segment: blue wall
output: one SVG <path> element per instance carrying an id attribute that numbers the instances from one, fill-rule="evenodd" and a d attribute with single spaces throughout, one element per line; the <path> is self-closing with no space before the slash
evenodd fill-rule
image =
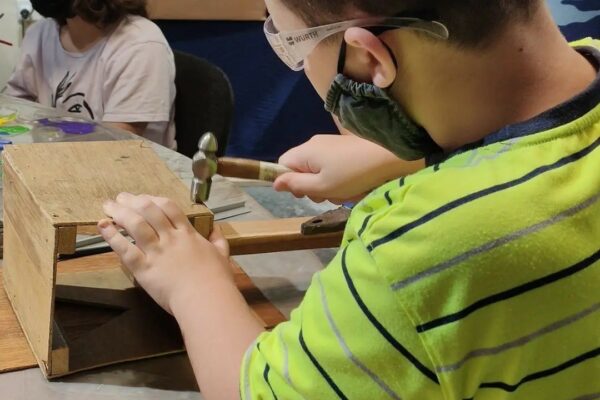
<path id="1" fill-rule="evenodd" d="M 221 67 L 229 76 L 236 95 L 236 115 L 227 153 L 232 156 L 240 156 L 268 160 L 275 160 L 288 149 L 305 141 L 317 132 L 332 132 L 336 130 L 329 114 L 325 112 L 322 100 L 316 95 L 303 72 L 293 72 L 278 59 L 268 44 L 263 34 L 262 23 L 252 22 L 187 22 L 161 21 L 159 23 L 173 48 L 200 56 Z"/>
<path id="2" fill-rule="evenodd" d="M 558 24 L 568 40 L 574 40 L 586 37 L 600 38 L 600 0 L 548 0 L 549 5 Z"/>

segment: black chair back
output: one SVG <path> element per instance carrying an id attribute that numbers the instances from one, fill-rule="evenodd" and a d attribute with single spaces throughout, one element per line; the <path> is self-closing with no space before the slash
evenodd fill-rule
<path id="1" fill-rule="evenodd" d="M 175 81 L 177 92 L 175 103 L 175 114 L 176 138 L 179 152 L 189 157 L 193 156 L 198 150 L 198 142 L 203 134 L 210 131 L 216 135 L 219 143 L 219 156 L 224 155 L 228 141 L 232 123 L 234 108 L 234 95 L 229 79 L 221 69 L 206 60 L 183 52 L 175 51 L 176 77 Z"/>

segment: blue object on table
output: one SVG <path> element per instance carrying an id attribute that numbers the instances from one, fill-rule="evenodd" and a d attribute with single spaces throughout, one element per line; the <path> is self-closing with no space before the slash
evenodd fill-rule
<path id="1" fill-rule="evenodd" d="M 170 21 L 157 21 L 172 47 L 176 49 L 199 56 L 219 66 L 230 78 L 234 91 L 236 104 L 234 121 L 226 155 L 272 161 L 278 159 L 280 155 L 292 147 L 303 143 L 316 133 L 338 132 L 331 117 L 324 109 L 323 102 L 318 96 L 303 73 L 296 73 L 290 70 L 278 59 L 265 39 L 261 22 Z"/>
<path id="2" fill-rule="evenodd" d="M 0 139 L 0 151 L 4 149 L 6 145 L 10 145 L 14 143 L 10 140 Z"/>

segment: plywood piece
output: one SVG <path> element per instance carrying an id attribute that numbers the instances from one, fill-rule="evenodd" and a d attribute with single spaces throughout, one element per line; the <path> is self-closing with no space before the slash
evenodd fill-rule
<path id="1" fill-rule="evenodd" d="M 4 152 L 5 164 L 10 164 L 32 195 L 36 204 L 55 226 L 76 225 L 93 225 L 105 217 L 102 210 L 103 203 L 108 199 L 113 199 L 121 192 L 144 194 L 172 198 L 189 217 L 211 215 L 210 211 L 204 206 L 192 204 L 187 186 L 183 184 L 147 144 L 141 141 L 123 141 L 121 142 L 105 142 L 30 144 L 9 146 Z M 85 165 L 93 167 L 87 168 L 80 167 Z"/>
<path id="2" fill-rule="evenodd" d="M 26 338 L 14 313 L 11 306 L 6 293 L 3 288 L 0 288 L 0 373 L 3 373 L 35 367 L 37 362 L 30 348 Z M 0 282 L 2 279 L 2 270 L 0 267 Z"/>
<path id="3" fill-rule="evenodd" d="M 339 247 L 344 232 L 339 232 L 320 235 L 306 236 L 301 233 L 301 225 L 311 218 L 291 218 L 284 219 L 261 221 L 243 221 L 219 222 L 215 224 L 221 229 L 230 246 L 231 255 L 243 255 L 300 250 Z"/>
<path id="4" fill-rule="evenodd" d="M 55 321 L 53 324 L 53 334 L 51 358 L 52 371 L 51 375 L 62 375 L 68 373 L 70 369 L 69 361 L 70 351 L 63 333 L 61 329 Z"/>
<path id="5" fill-rule="evenodd" d="M 8 247 L 4 254 L 4 283 L 9 298 L 38 362 L 45 372 L 49 367 L 49 356 L 51 335 L 53 297 L 54 266 L 57 247 L 56 238 L 56 230 L 36 203 L 34 198 L 11 165 L 4 164 L 3 184 L 4 204 L 4 241 Z"/>
<path id="6" fill-rule="evenodd" d="M 199 216 L 192 219 L 192 224 L 196 230 L 204 237 L 209 237 L 213 229 L 213 216 Z"/>
<path id="7" fill-rule="evenodd" d="M 17 172 L 9 165 L 5 163 L 3 170 L 3 222 L 5 227 L 11 222 L 7 219 L 11 218 L 13 227 L 18 229 L 19 236 L 23 245 L 27 250 L 32 261 L 39 266 L 43 261 L 38 251 L 43 245 L 45 249 L 52 248 L 54 251 L 54 246 L 47 245 L 50 238 L 55 235 L 54 228 L 46 214 L 40 209 L 30 191 L 23 184 Z M 9 240 L 5 235 L 4 240 L 4 244 L 9 243 Z"/>
<path id="8" fill-rule="evenodd" d="M 57 227 L 58 246 L 57 253 L 66 255 L 71 254 L 75 254 L 76 249 L 77 226 L 67 226 L 65 227 Z"/>
<path id="9" fill-rule="evenodd" d="M 65 273 L 59 273 L 57 276 L 57 286 L 81 286 L 91 288 L 111 288 L 121 290 L 134 287 L 130 279 L 125 275 L 121 269 L 110 269 L 112 270 L 96 271 L 84 271 Z"/>

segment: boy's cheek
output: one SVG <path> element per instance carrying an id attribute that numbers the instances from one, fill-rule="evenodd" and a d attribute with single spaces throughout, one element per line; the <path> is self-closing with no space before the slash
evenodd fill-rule
<path id="1" fill-rule="evenodd" d="M 305 60 L 305 73 L 311 83 L 321 98 L 325 101 L 328 92 L 337 73 L 337 55 L 331 53 L 335 52 L 325 52 L 318 48 Z"/>

